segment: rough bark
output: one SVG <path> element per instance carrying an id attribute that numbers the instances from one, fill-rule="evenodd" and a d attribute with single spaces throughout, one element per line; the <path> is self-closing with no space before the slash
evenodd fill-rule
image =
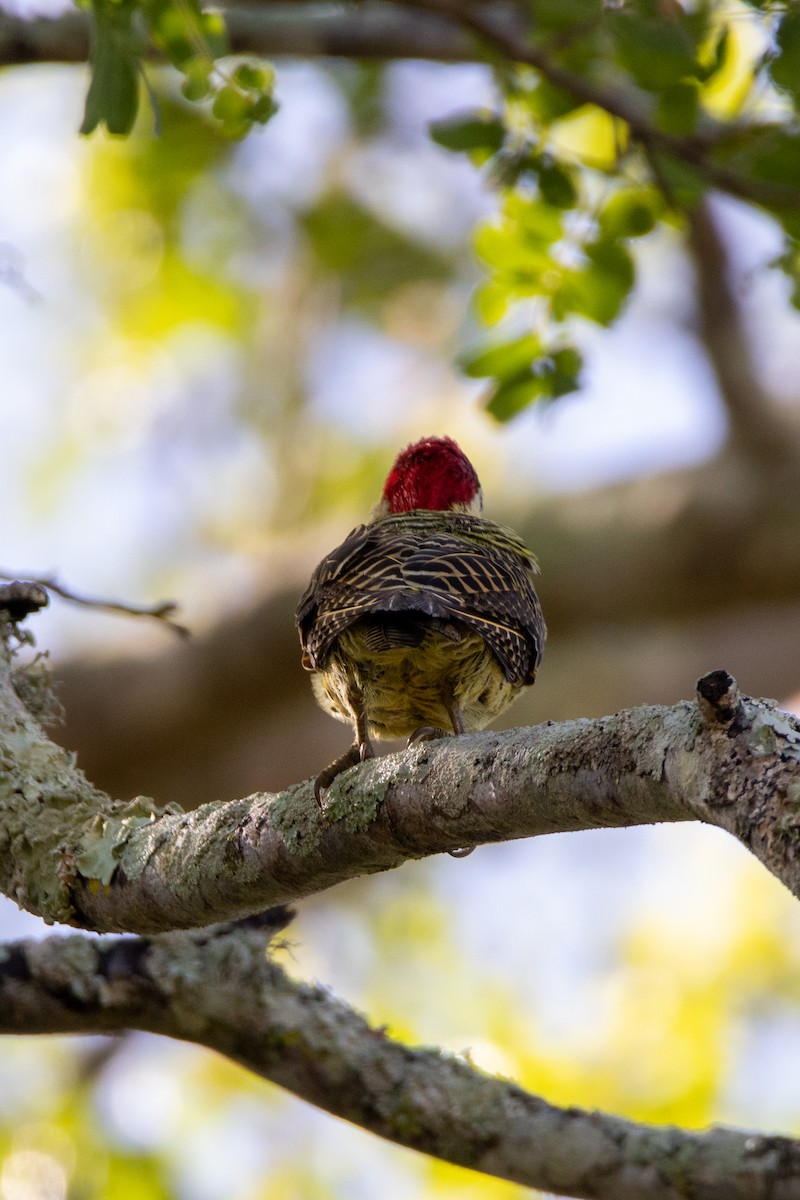
<path id="1" fill-rule="evenodd" d="M 207 804 L 190 813 L 170 812 L 141 797 L 128 805 L 110 800 L 87 782 L 70 755 L 48 739 L 15 689 L 9 654 L 3 651 L 0 668 L 0 886 L 20 904 L 46 918 L 100 931 L 150 932 L 197 926 L 251 914 L 271 905 L 316 893 L 348 878 L 394 868 L 406 860 L 457 848 L 574 829 L 700 819 L 731 831 L 800 897 L 800 861 L 796 854 L 800 816 L 800 724 L 769 701 L 742 698 L 727 672 L 716 672 L 700 681 L 697 702 L 630 709 L 609 717 L 439 740 L 363 765 L 342 775 L 329 790 L 323 810 L 316 804 L 310 783 L 298 784 L 281 793 Z"/>
<path id="2" fill-rule="evenodd" d="M 399 1045 L 321 990 L 292 982 L 264 953 L 264 931 L 280 929 L 288 914 L 271 912 L 235 926 L 187 934 L 175 930 L 262 911 L 267 906 L 443 849 L 572 829 L 698 818 L 729 830 L 800 897 L 800 723 L 768 701 L 744 698 L 726 671 L 714 671 L 698 681 L 696 701 L 624 711 L 612 717 L 440 740 L 351 770 L 334 783 L 321 812 L 308 782 L 276 795 L 208 805 L 187 814 L 157 810 L 149 800 L 117 804 L 88 783 L 69 754 L 47 739 L 35 717 L 49 699 L 34 675 L 14 669 L 5 642 L 0 657 L 0 883 L 10 896 L 43 916 L 99 930 L 172 930 L 148 940 L 64 938 L 0 946 L 0 1032 L 95 1032 L 141 1029 L 206 1045 L 331 1112 L 408 1147 L 496 1176 L 569 1196 L 613 1200 L 800 1200 L 800 1142 L 718 1128 L 702 1134 L 643 1126 L 601 1113 L 557 1108 L 506 1081 L 489 1078 L 455 1057 Z M 20 619 L 29 611 L 17 586 L 0 594 Z M 20 634 L 13 620 L 5 625 L 6 643 Z"/>
<path id="3" fill-rule="evenodd" d="M 800 1141 L 717 1127 L 701 1133 L 643 1125 L 594 1111 L 555 1107 L 510 1082 L 483 1074 L 461 1058 L 398 1043 L 324 990 L 292 981 L 265 952 L 265 930 L 272 934 L 287 918 L 281 911 L 242 926 L 146 939 L 87 939 L 79 935 L 6 945 L 0 954 L 0 1033 L 99 1033 L 135 1028 L 189 1041 L 215 1050 L 310 1102 L 390 1141 L 502 1179 L 585 1200 L 800 1200 Z"/>

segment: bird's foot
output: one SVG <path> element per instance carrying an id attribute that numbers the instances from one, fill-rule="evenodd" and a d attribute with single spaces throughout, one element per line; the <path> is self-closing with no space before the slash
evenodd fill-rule
<path id="1" fill-rule="evenodd" d="M 424 742 L 434 740 L 445 737 L 451 736 L 451 732 L 441 728 L 431 726 L 422 726 L 413 732 L 407 739 L 406 748 L 410 748 L 420 742 Z"/>
<path id="2" fill-rule="evenodd" d="M 354 742 L 349 749 L 326 767 L 317 777 L 314 783 L 314 795 L 318 805 L 323 808 L 323 794 L 330 786 L 339 774 L 353 766 L 374 756 L 374 750 L 370 741 L 367 739 L 360 743 Z"/>

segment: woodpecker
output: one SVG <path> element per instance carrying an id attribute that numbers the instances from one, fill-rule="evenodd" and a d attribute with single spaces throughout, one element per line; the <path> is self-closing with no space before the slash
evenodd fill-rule
<path id="1" fill-rule="evenodd" d="M 482 490 L 474 468 L 457 444 L 449 437 L 426 437 L 399 453 L 368 522 L 355 528 L 316 568 L 295 612 L 304 667 L 312 673 L 312 687 L 319 704 L 333 716 L 354 726 L 354 744 L 319 775 L 314 786 L 317 799 L 341 771 L 374 755 L 372 740 L 405 737 L 410 745 L 419 740 L 480 730 L 498 715 L 535 679 L 547 632 L 533 581 L 538 572 L 537 560 L 515 533 L 482 517 Z"/>

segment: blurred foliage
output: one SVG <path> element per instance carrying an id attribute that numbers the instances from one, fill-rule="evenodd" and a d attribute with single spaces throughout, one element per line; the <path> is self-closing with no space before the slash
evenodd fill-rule
<path id="1" fill-rule="evenodd" d="M 274 75 L 271 69 L 245 61 L 230 69 L 219 61 L 229 53 L 224 21 L 218 12 L 202 9 L 198 0 L 78 0 L 92 15 L 91 79 L 81 132 L 88 135 L 104 124 L 110 134 L 129 135 L 139 111 L 140 83 L 146 85 L 141 59 L 151 41 L 183 76 L 182 92 L 189 101 L 204 104 L 226 135 L 235 139 L 247 133 L 254 124 L 265 124 L 278 109 L 272 94 Z M 155 96 L 149 90 L 158 128 L 159 112 Z"/>
<path id="2" fill-rule="evenodd" d="M 500 102 L 495 112 L 479 109 L 447 116 L 430 127 L 434 142 L 482 167 L 500 195 L 500 213 L 477 232 L 476 249 L 489 274 L 477 295 L 476 311 L 485 326 L 502 325 L 503 335 L 494 343 L 479 342 L 461 362 L 468 375 L 489 379 L 488 410 L 499 420 L 509 419 L 534 401 L 551 401 L 578 388 L 581 373 L 580 324 L 585 321 L 609 327 L 624 308 L 637 277 L 629 243 L 677 220 L 712 187 L 738 196 L 770 212 L 784 227 L 787 247 L 776 263 L 793 278 L 794 304 L 800 304 L 800 122 L 800 16 L 794 8 L 762 0 L 706 0 L 684 6 L 676 0 L 625 0 L 621 4 L 592 0 L 530 0 L 531 36 L 518 44 L 531 65 L 513 64 L 507 44 L 486 39 L 487 60 L 494 63 Z M 140 59 L 149 38 L 184 76 L 183 95 L 210 110 L 227 136 L 239 137 L 274 113 L 273 70 L 246 63 L 227 71 L 224 23 L 218 14 L 202 10 L 196 0 L 93 0 L 93 71 L 83 128 L 88 133 L 104 122 L 111 133 L 130 133 L 138 107 Z M 305 223 L 322 261 L 333 271 L 358 273 L 367 291 L 435 270 L 435 259 L 357 208 L 349 197 L 332 195 Z M 374 124 L 375 71 L 362 74 L 352 96 L 364 130 Z"/>
<path id="3" fill-rule="evenodd" d="M 800 178 L 800 127 L 797 108 L 800 23 L 797 12 L 778 4 L 664 3 L 659 0 L 627 0 L 623 5 L 603 5 L 600 0 L 572 0 L 567 4 L 534 0 L 534 48 L 551 65 L 577 80 L 584 95 L 597 91 L 597 103 L 582 103 L 580 94 L 529 68 L 501 70 L 504 105 L 495 112 L 470 111 L 432 125 L 432 137 L 448 149 L 465 153 L 490 174 L 503 197 L 500 215 L 477 232 L 476 249 L 489 273 L 477 296 L 478 312 L 488 326 L 510 317 L 519 334 L 473 350 L 462 362 L 468 374 L 492 378 L 487 407 L 503 421 L 535 400 L 552 400 L 578 387 L 582 360 L 573 341 L 582 319 L 607 327 L 620 315 L 636 280 L 629 242 L 676 220 L 713 187 L 757 203 L 783 223 L 788 248 L 778 263 L 794 278 L 797 303 Z M 575 137 L 577 116 L 585 123 Z"/>
<path id="4" fill-rule="evenodd" d="M 392 228 L 342 192 L 329 194 L 304 216 L 303 224 L 320 267 L 339 280 L 345 302 L 368 310 L 401 287 L 422 279 L 443 281 L 448 279 L 453 267 L 445 255 Z"/>
<path id="5" fill-rule="evenodd" d="M 312 105 L 342 109 L 338 134 L 306 152 L 298 178 L 310 176 L 314 154 L 325 166 L 313 183 L 277 192 L 273 184 L 287 171 L 284 160 L 272 167 L 272 155 L 284 153 L 281 129 L 271 127 L 242 145 L 202 118 L 180 94 L 167 72 L 153 72 L 151 82 L 161 115 L 161 135 L 153 137 L 147 120 L 138 121 L 129 138 L 94 138 L 84 148 L 72 260 L 84 295 L 75 305 L 81 332 L 71 334 L 69 359 L 48 445 L 32 471 L 32 499 L 45 515 L 58 508 L 66 485 L 82 476 L 88 455 L 145 448 L 157 461 L 203 463 L 203 493 L 180 498 L 206 544 L 256 550 L 277 533 L 291 537 L 311 517 L 343 507 L 362 508 L 372 503 L 386 465 L 383 445 L 358 445 L 336 419 L 313 412 L 309 394 L 321 349 L 352 322 L 375 331 L 390 345 L 410 346 L 424 365 L 437 363 L 443 340 L 453 348 L 473 269 L 464 262 L 464 241 L 442 246 L 422 230 L 404 228 L 348 177 L 347 168 L 383 145 L 391 126 L 386 103 L 384 71 L 344 65 L 310 72 Z M 415 402 L 436 421 L 431 395 L 423 390 Z M 262 158 L 254 175 L 241 159 L 253 148 Z M 284 129 L 293 114 L 280 114 Z M 383 402 L 375 391 L 376 413 Z"/>

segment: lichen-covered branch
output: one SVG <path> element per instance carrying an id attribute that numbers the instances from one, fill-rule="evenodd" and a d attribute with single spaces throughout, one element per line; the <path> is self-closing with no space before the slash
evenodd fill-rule
<path id="1" fill-rule="evenodd" d="M 156 932 L 238 918 L 325 889 L 343 880 L 396 867 L 406 860 L 456 848 L 576 829 L 698 819 L 729 829 L 800 897 L 800 724 L 770 702 L 742 698 L 727 673 L 718 671 L 700 682 L 700 703 L 630 709 L 609 717 L 442 740 L 360 766 L 334 782 L 320 811 L 309 783 L 295 785 L 281 793 L 207 804 L 190 813 L 168 811 L 141 797 L 127 805 L 110 799 L 87 782 L 70 754 L 47 739 L 16 682 L 7 648 L 0 655 L 0 889 L 43 918 L 102 931 Z"/>
<path id="2" fill-rule="evenodd" d="M 235 927 L 141 939 L 62 937 L 0 946 L 0 1033 L 103 1033 L 132 1027 L 208 1046 L 319 1107 L 399 1144 L 490 1175 L 567 1196 L 595 1200 L 764 1200 L 800 1200 L 800 1141 L 718 1127 L 702 1133 L 642 1125 L 598 1112 L 555 1107 L 510 1082 L 484 1074 L 460 1058 L 398 1043 L 324 990 L 293 981 L 265 953 L 265 932 L 274 933 L 288 917 L 281 912 Z"/>

